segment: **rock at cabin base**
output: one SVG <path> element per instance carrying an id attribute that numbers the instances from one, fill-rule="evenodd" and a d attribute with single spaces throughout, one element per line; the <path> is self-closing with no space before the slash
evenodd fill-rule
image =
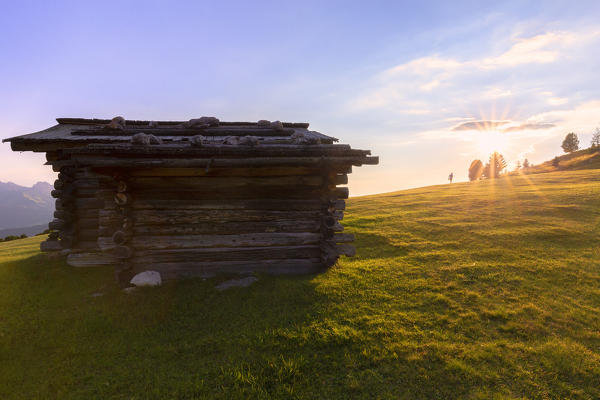
<path id="1" fill-rule="evenodd" d="M 158 286 L 162 284 L 162 281 L 160 273 L 155 271 L 144 271 L 136 275 L 131 279 L 130 283 L 136 286 Z"/>
<path id="2" fill-rule="evenodd" d="M 232 287 L 247 287 L 249 286 L 258 280 L 258 278 L 254 277 L 248 277 L 244 278 L 225 281 L 215 287 L 216 289 L 221 291 Z"/>

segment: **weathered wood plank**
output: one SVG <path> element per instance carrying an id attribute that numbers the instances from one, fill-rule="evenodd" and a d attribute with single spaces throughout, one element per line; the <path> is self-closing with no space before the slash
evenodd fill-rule
<path id="1" fill-rule="evenodd" d="M 149 168 L 133 170 L 129 173 L 133 177 L 158 177 L 163 176 L 186 177 L 200 177 L 207 176 L 212 177 L 251 176 L 285 176 L 308 175 L 318 175 L 322 173 L 322 170 L 318 168 L 300 167 L 277 167 L 237 168 L 217 168 L 211 167 L 207 169 L 205 168 Z M 344 170 L 336 172 L 341 173 L 351 173 L 351 165 Z"/>
<path id="2" fill-rule="evenodd" d="M 370 155 L 370 150 L 351 149 L 349 145 L 344 144 L 306 145 L 298 145 L 290 144 L 284 145 L 262 144 L 251 146 L 207 143 L 200 147 L 192 146 L 186 142 L 176 142 L 174 143 L 165 143 L 159 146 L 142 146 L 129 144 L 93 144 L 83 147 L 67 149 L 66 153 L 73 156 L 86 155 L 99 157 L 104 156 L 127 156 L 144 157 L 151 156 L 159 158 L 168 157 L 184 157 L 188 158 L 217 157 L 300 157 L 328 156 L 361 157 Z"/>
<path id="3" fill-rule="evenodd" d="M 322 270 L 323 266 L 320 259 L 316 258 L 314 259 L 292 259 L 284 260 L 278 259 L 274 260 L 246 261 L 201 262 L 156 263 L 152 264 L 151 269 L 160 272 L 163 280 L 199 277 L 211 277 L 217 274 L 234 274 L 263 273 L 271 275 L 298 275 L 316 273 Z M 148 263 L 132 263 L 135 272 L 141 272 L 149 269 Z"/>
<path id="4" fill-rule="evenodd" d="M 89 187 L 77 187 L 75 189 L 76 197 L 81 199 L 86 198 L 93 198 L 91 199 L 99 198 L 104 195 L 113 194 L 115 190 L 113 188 Z"/>
<path id="5" fill-rule="evenodd" d="M 99 249 L 98 244 L 94 241 L 78 241 L 74 243 L 73 243 L 72 247 L 75 249 L 80 250 L 97 250 Z"/>
<path id="6" fill-rule="evenodd" d="M 115 193 L 113 197 L 115 203 L 119 206 L 124 206 L 132 202 L 131 196 L 127 193 Z"/>
<path id="7" fill-rule="evenodd" d="M 81 190 L 82 189 L 96 189 L 96 190 L 100 187 L 100 183 L 98 179 L 89 179 L 85 178 L 87 179 L 77 179 L 73 181 L 73 182 L 69 184 L 71 185 L 77 189 Z"/>
<path id="8" fill-rule="evenodd" d="M 319 246 L 314 245 L 312 246 L 289 246 L 267 247 L 231 248 L 213 248 L 191 249 L 155 250 L 137 251 L 130 261 L 136 263 L 146 263 L 150 265 L 157 263 L 195 262 L 212 261 L 256 261 L 274 259 L 299 259 L 316 258 L 320 257 L 321 251 Z"/>
<path id="9" fill-rule="evenodd" d="M 86 241 L 96 241 L 99 235 L 99 232 L 96 224 L 96 228 L 84 228 L 82 227 L 76 230 L 75 235 L 77 239 L 77 240 Z"/>
<path id="10" fill-rule="evenodd" d="M 130 238 L 130 235 L 126 234 L 124 231 L 120 230 L 116 230 L 112 235 L 111 237 L 113 241 L 116 245 L 122 245 L 126 243 Z"/>
<path id="11" fill-rule="evenodd" d="M 51 152 L 46 152 L 46 160 L 49 162 L 55 161 L 59 160 L 60 157 L 58 152 L 54 151 L 49 151 Z"/>
<path id="12" fill-rule="evenodd" d="M 97 218 L 100 210 L 100 208 L 77 208 L 69 214 L 75 219 L 84 218 Z"/>
<path id="13" fill-rule="evenodd" d="M 307 187 L 323 185 L 325 181 L 322 176 L 317 175 L 313 176 L 307 176 L 262 177 L 132 177 L 129 181 L 132 191 L 152 189 L 191 190 L 198 190 L 239 189 L 253 189 L 262 186 L 280 187 L 280 190 L 289 190 L 296 186 L 302 186 Z"/>
<path id="14" fill-rule="evenodd" d="M 207 223 L 174 225 L 175 224 L 147 225 L 142 221 L 135 224 L 133 228 L 133 234 L 146 236 L 151 235 L 159 236 L 168 235 L 176 236 L 181 235 L 215 234 L 259 233 L 269 233 L 282 232 L 286 233 L 309 232 L 313 233 L 318 232 L 320 228 L 319 220 L 315 219 L 313 220 L 291 220 L 261 221 L 211 222 Z M 107 227 L 107 229 L 101 229 L 100 232 L 103 236 L 108 236 L 113 229 Z"/>
<path id="15" fill-rule="evenodd" d="M 59 219 L 64 221 L 71 222 L 73 219 L 73 214 L 62 209 L 60 210 L 58 210 L 54 211 L 53 215 L 55 219 Z"/>
<path id="16" fill-rule="evenodd" d="M 348 184 L 348 176 L 345 174 L 341 174 L 339 175 L 335 175 L 333 179 L 332 180 L 332 184 L 337 185 L 343 185 Z"/>
<path id="17" fill-rule="evenodd" d="M 119 245 L 115 245 L 112 249 L 112 255 L 117 259 L 123 260 L 124 259 L 128 259 L 132 257 L 133 251 L 129 246 Z M 112 242 L 112 237 L 111 240 Z"/>
<path id="18" fill-rule="evenodd" d="M 333 196 L 334 196 L 341 199 L 347 199 L 349 196 L 349 191 L 348 187 L 336 187 L 336 188 L 332 190 L 332 192 Z"/>
<path id="19" fill-rule="evenodd" d="M 55 219 L 49 223 L 48 226 L 50 230 L 60 230 L 67 226 L 67 225 L 64 220 Z"/>
<path id="20" fill-rule="evenodd" d="M 164 200 L 148 198 L 134 198 L 131 206 L 135 209 L 148 209 L 161 210 L 165 209 L 180 210 L 256 210 L 289 211 L 316 210 L 321 210 L 325 208 L 327 203 L 320 200 L 309 199 L 305 200 L 281 199 L 246 199 L 222 201 L 217 201 L 209 199 L 200 201 L 175 199 L 171 200 Z M 341 209 L 345 208 L 345 204 L 343 200 L 335 201 L 336 209 Z"/>
<path id="21" fill-rule="evenodd" d="M 315 244 L 320 241 L 320 234 L 316 233 L 252 233 L 248 234 L 226 235 L 199 235 L 177 236 L 136 236 L 132 237 L 129 243 L 132 248 L 136 250 L 151 249 L 168 249 L 191 248 L 220 247 L 256 247 L 279 246 L 308 245 Z M 99 237 L 97 244 L 103 250 L 113 249 L 115 246 L 111 238 Z"/>
<path id="22" fill-rule="evenodd" d="M 136 220 L 145 225 L 165 225 L 190 224 L 208 222 L 234 222 L 253 221 L 260 222 L 286 220 L 296 219 L 305 221 L 310 220 L 317 220 L 321 214 L 317 211 L 279 211 L 257 210 L 190 210 L 174 209 L 172 210 L 136 210 L 134 216 Z M 101 213 L 101 221 L 104 222 L 105 213 Z"/>
<path id="23" fill-rule="evenodd" d="M 345 210 L 346 206 L 346 205 L 345 201 L 340 199 L 341 200 L 337 200 L 333 201 L 333 205 L 334 209 L 339 210 Z"/>
<path id="24" fill-rule="evenodd" d="M 224 201 L 235 200 L 241 200 L 249 198 L 259 198 L 282 199 L 297 200 L 324 199 L 328 197 L 334 196 L 338 197 L 335 192 L 328 191 L 319 186 L 311 186 L 289 185 L 288 187 L 276 186 L 268 186 L 226 187 L 222 188 L 206 189 L 183 188 L 180 190 L 154 190 L 150 188 L 141 189 L 137 189 L 131 192 L 131 196 L 135 199 L 179 200 L 220 200 Z"/>
<path id="25" fill-rule="evenodd" d="M 67 260 L 67 264 L 73 267 L 88 267 L 107 266 L 116 264 L 116 259 L 109 254 L 101 252 L 84 252 L 82 253 L 72 253 L 68 255 Z"/>
<path id="26" fill-rule="evenodd" d="M 378 157 L 364 157 L 360 156 L 348 157 L 268 157 L 234 158 L 165 158 L 160 159 L 152 158 L 111 158 L 107 156 L 73 155 L 73 160 L 65 163 L 64 165 L 71 165 L 76 162 L 93 167 L 140 168 L 201 168 L 212 167 L 216 168 L 235 167 L 299 166 L 311 167 L 318 166 L 329 169 L 346 168 L 351 165 L 359 166 L 363 164 L 374 164 L 378 163 Z M 64 162 L 60 161 L 53 164 L 60 167 Z"/>
<path id="27" fill-rule="evenodd" d="M 88 198 L 77 198 L 74 200 L 74 204 L 76 208 L 76 209 L 80 210 L 81 209 L 98 209 L 102 208 L 104 204 L 102 200 L 101 200 L 97 198 L 92 197 Z"/>

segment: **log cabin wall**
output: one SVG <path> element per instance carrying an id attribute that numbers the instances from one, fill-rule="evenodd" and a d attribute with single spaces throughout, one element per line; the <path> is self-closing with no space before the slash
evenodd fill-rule
<path id="1" fill-rule="evenodd" d="M 42 244 L 42 250 L 68 253 L 67 261 L 71 266 L 115 265 L 118 279 L 126 283 L 134 274 L 147 270 L 159 271 L 164 279 L 213 276 L 218 273 L 241 273 L 300 274 L 317 272 L 333 265 L 341 255 L 353 256 L 352 235 L 343 233 L 342 221 L 348 190 L 346 186 L 353 165 L 376 164 L 378 159 L 365 150 L 355 150 L 346 145 L 333 144 L 336 139 L 306 129 L 307 124 L 281 124 L 277 126 L 243 123 L 204 124 L 201 129 L 181 123 L 156 123 L 135 121 L 138 125 L 127 129 L 107 129 L 106 122 L 71 127 L 67 136 L 63 131 L 61 149 L 52 148 L 53 137 L 35 136 L 35 147 L 47 151 L 47 161 L 59 174 L 53 194 L 57 199 L 55 217 L 48 240 Z M 25 141 L 14 140 L 13 149 L 31 146 Z M 141 130 L 153 132 L 157 136 L 144 134 Z"/>

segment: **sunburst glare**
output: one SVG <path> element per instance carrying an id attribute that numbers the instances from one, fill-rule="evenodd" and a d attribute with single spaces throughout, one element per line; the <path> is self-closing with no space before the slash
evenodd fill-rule
<path id="1" fill-rule="evenodd" d="M 495 130 L 484 130 L 477 132 L 478 137 L 477 140 L 477 150 L 480 157 L 486 157 L 495 152 L 503 153 L 508 149 L 509 145 L 509 139 L 507 134 L 499 132 Z"/>

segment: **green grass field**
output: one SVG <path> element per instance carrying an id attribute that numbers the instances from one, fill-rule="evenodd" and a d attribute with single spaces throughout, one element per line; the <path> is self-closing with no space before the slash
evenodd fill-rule
<path id="1" fill-rule="evenodd" d="M 583 170 L 501 178 L 493 181 L 435 186 L 350 200 L 345 225 L 357 238 L 357 258 L 345 259 L 324 274 L 301 277 L 263 277 L 251 287 L 218 292 L 213 287 L 222 279 L 185 281 L 125 294 L 116 287 L 111 269 L 74 269 L 57 260 L 48 260 L 37 251 L 41 237 L 0 243 L 0 398 L 81 399 L 255 398 L 520 399 L 600 399 L 600 170 Z"/>

